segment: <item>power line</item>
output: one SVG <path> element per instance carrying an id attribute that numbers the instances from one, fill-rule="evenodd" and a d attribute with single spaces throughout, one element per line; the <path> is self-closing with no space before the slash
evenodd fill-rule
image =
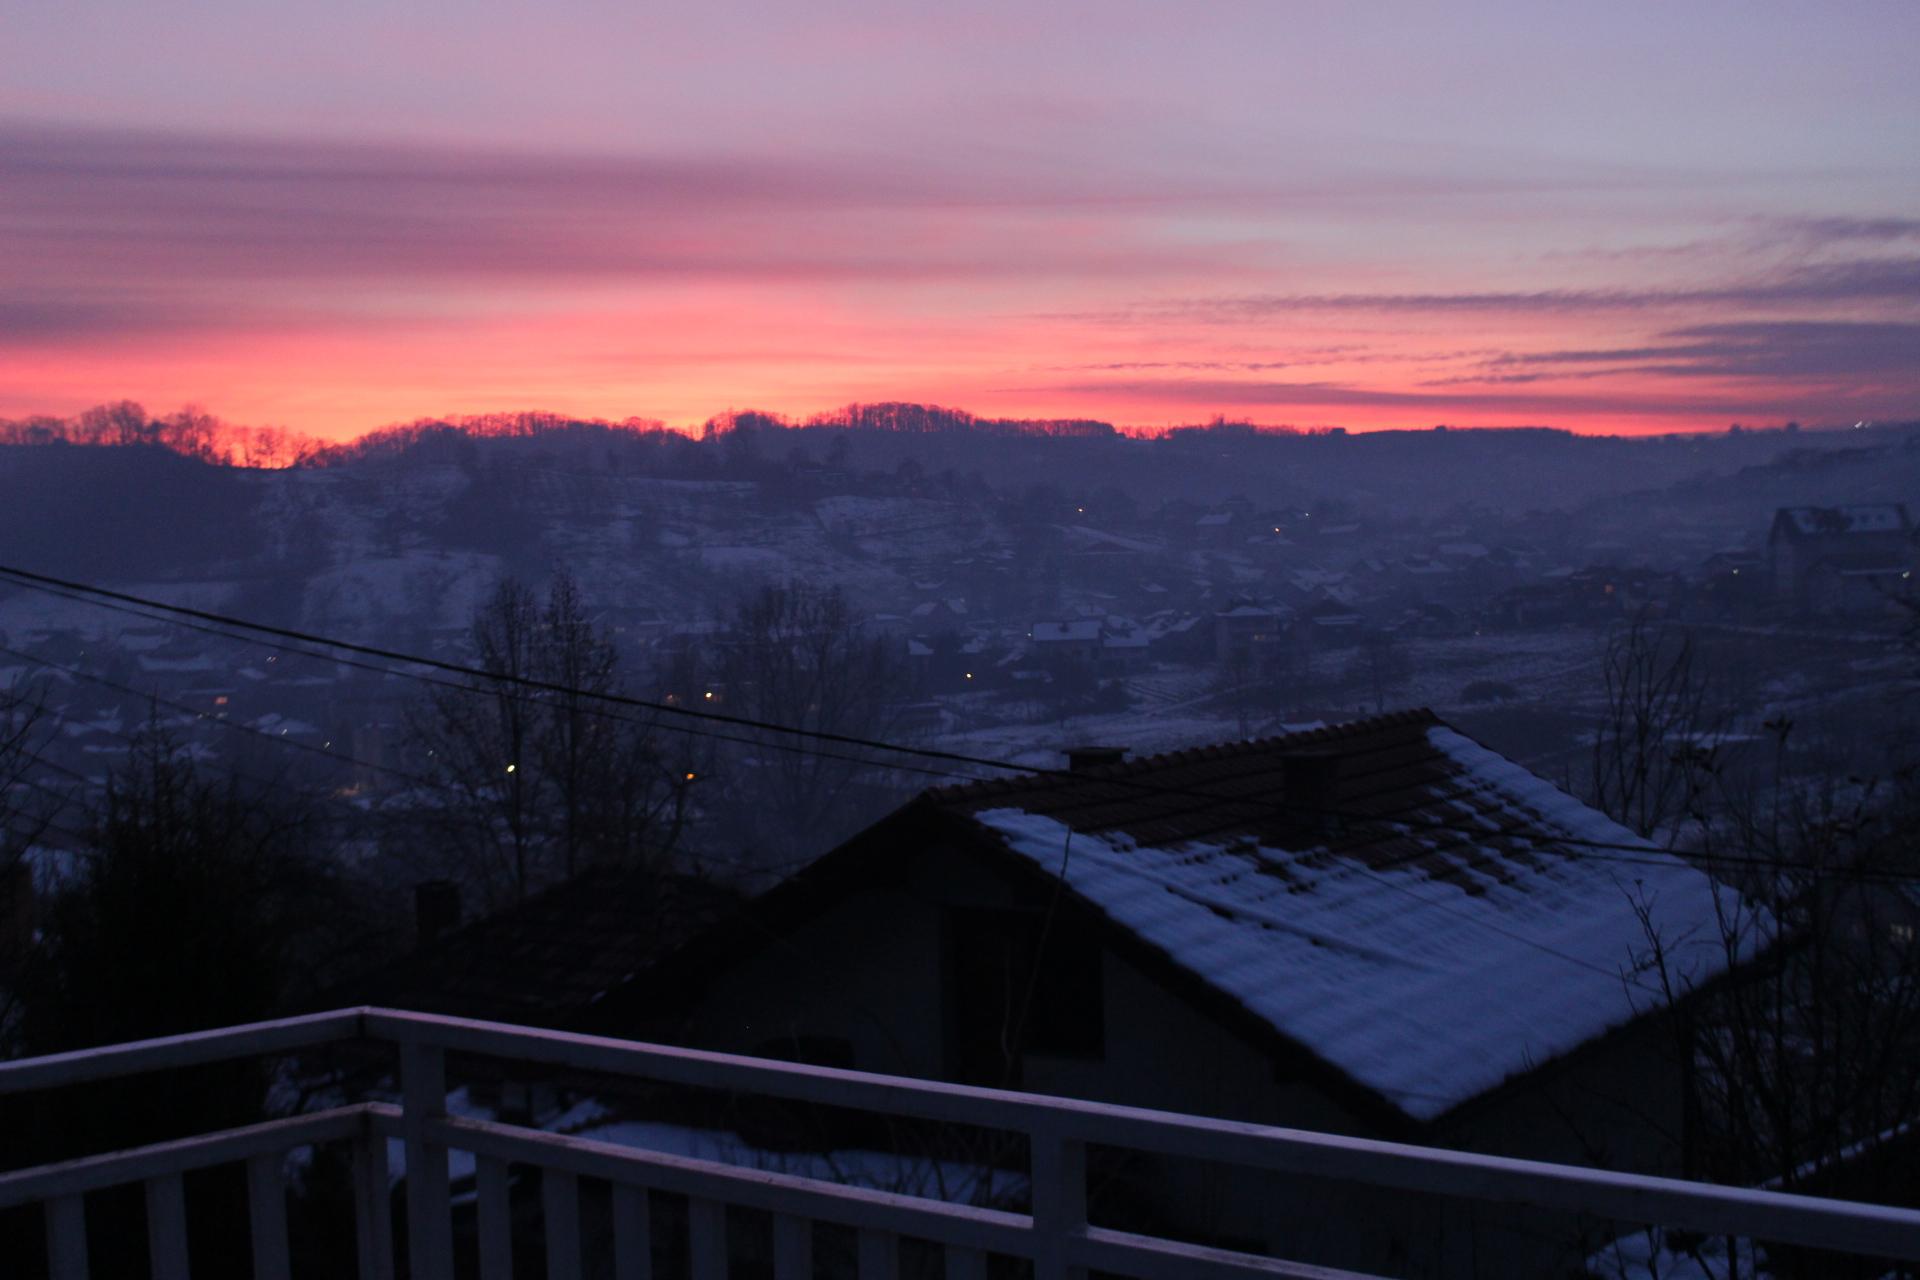
<path id="1" fill-rule="evenodd" d="M 1065 770 L 1033 770 L 1016 764 L 933 748 L 886 742 L 828 730 L 810 729 L 714 711 L 704 711 L 609 691 L 586 690 L 522 674 L 490 672 L 462 664 L 256 622 L 186 606 L 170 604 L 86 584 L 0 565 L 0 574 L 27 585 L 59 589 L 263 635 L 297 643 L 335 649 L 405 665 L 422 666 L 494 685 L 511 685 L 538 692 L 588 698 L 665 715 L 768 732 L 838 745 L 891 752 L 952 763 L 1010 771 L 1067 774 Z M 406 676 L 410 673 L 388 670 L 389 674 Z"/>
<path id="2" fill-rule="evenodd" d="M 802 744 L 727 734 L 686 724 L 656 722 L 603 708 L 588 707 L 581 710 L 596 717 L 706 739 L 896 771 L 968 782 L 979 781 L 977 776 L 944 769 L 903 764 L 832 752 Z M 281 652 L 481 697 L 503 697 L 545 705 L 538 694 L 509 687 L 489 688 L 304 648 L 289 644 L 275 645 Z M 140 601 L 142 607 L 162 612 L 155 613 L 81 594 L 90 587 L 69 591 L 30 582 L 16 584 L 69 600 L 155 622 L 162 622 L 239 643 L 256 643 L 255 638 L 218 627 L 168 616 L 176 607 L 153 601 Z M 553 688 L 572 695 L 662 709 L 697 718 L 751 724 L 756 722 L 610 694 L 560 685 Z M 474 679 L 511 686 L 532 681 L 401 654 L 396 660 L 474 673 Z M 881 749 L 918 754 L 921 748 L 874 742 Z M 813 731 L 769 725 L 780 732 L 805 736 Z M 312 643 L 357 648 L 351 644 L 319 638 Z M 992 767 L 1020 771 L 1027 767 L 1008 763 Z M 258 625 L 236 620 L 234 626 L 244 628 Z M 0 575 L 14 572 L 0 565 Z"/>
<path id="3" fill-rule="evenodd" d="M 799 740 L 791 749 L 822 757 L 830 753 L 803 744 L 821 742 L 1039 776 L 1085 780 L 1068 769 L 1030 769 L 1007 761 L 820 730 L 813 730 L 723 713 L 699 711 L 607 691 L 586 690 L 532 677 L 494 673 L 459 664 L 162 602 L 0 565 L 0 574 L 32 588 L 159 621 L 137 609 L 197 620 L 186 625 L 234 640 L 240 639 L 219 627 L 368 656 L 387 662 L 441 671 L 494 686 L 490 689 L 438 680 L 419 672 L 371 667 L 382 674 L 448 685 L 464 693 L 499 694 L 503 685 L 534 692 L 586 698 L 655 713 L 791 736 Z M 1664 856 L 1647 846 L 1594 840 L 1570 835 L 1548 837 L 1521 832 L 1488 832 L 1427 820 L 1416 823 L 1395 820 L 1392 816 L 1319 810 L 1324 816 L 1400 827 L 1403 834 L 1416 828 L 1447 832 L 1479 843 L 1492 836 L 1511 840 L 1631 853 L 1641 862 L 1666 867 L 1685 864 L 1678 855 Z M 1253 806 L 1283 813 L 1312 812 L 1306 806 L 1162 786 L 1129 777 L 1100 780 L 1127 789 Z M 1604 968 L 1474 915 L 1472 923 L 1558 960 L 1638 984 L 1636 979 Z M 1380 886 L 1403 893 L 1421 905 L 1461 915 L 1457 909 L 1389 879 L 1361 863 L 1359 870 Z M 305 656 L 360 666 L 367 664 L 295 648 Z M 713 730 L 675 725 L 665 727 L 720 738 Z M 1780 860 L 1757 858 L 1749 860 L 1777 872 Z M 1444 852 L 1433 848 L 1407 858 L 1407 863 Z M 1594 861 L 1623 860 L 1587 853 Z M 782 746 L 748 739 L 755 746 Z M 1727 855 L 1715 855 L 1717 861 L 1734 861 Z M 853 763 L 881 764 L 855 757 Z M 933 774 L 933 769 L 899 766 Z"/>
<path id="4" fill-rule="evenodd" d="M 589 713 L 703 737 L 881 768 L 979 782 L 970 774 L 830 753 L 803 743 L 817 741 L 1042 777 L 1084 781 L 1086 776 L 1067 769 L 1023 765 L 1009 761 L 678 706 L 609 691 L 588 690 L 523 675 L 495 673 L 460 664 L 172 604 L 1 565 L 0 574 L 32 589 L 153 621 L 188 618 L 181 626 L 244 643 L 234 630 L 375 657 L 383 661 L 451 673 L 495 687 L 482 687 L 288 645 L 294 654 L 482 696 L 507 696 L 539 701 L 535 694 L 563 694 L 666 715 L 791 736 L 800 744 L 731 736 L 684 724 L 659 724 L 600 710 Z M 1594 860 L 1663 867 L 1685 860 L 1774 871 L 1799 870 L 1821 875 L 1900 884 L 1920 881 L 1920 876 L 1852 867 L 1829 867 L 1752 852 L 1665 852 L 1651 846 L 1557 833 L 1493 832 L 1431 819 L 1409 820 L 1418 806 L 1395 812 L 1369 814 L 1158 784 L 1136 778 L 1099 778 L 1105 784 L 1139 792 L 1201 800 L 1203 804 L 1224 803 L 1284 814 L 1306 814 L 1340 821 L 1400 828 L 1400 833 L 1441 832 L 1479 841 L 1495 838 L 1582 849 Z M 1424 850 L 1417 858 L 1444 851 Z"/>

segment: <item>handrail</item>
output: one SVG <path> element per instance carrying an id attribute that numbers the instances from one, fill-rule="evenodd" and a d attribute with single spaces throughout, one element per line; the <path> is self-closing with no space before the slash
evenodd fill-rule
<path id="1" fill-rule="evenodd" d="M 1795 1194 L 1580 1167 L 1182 1114 L 1143 1108 L 759 1059 L 722 1053 L 441 1016 L 368 1009 L 365 1014 L 368 1035 L 458 1051 L 713 1088 L 727 1088 L 824 1105 L 895 1113 L 983 1128 L 1045 1133 L 1058 1138 L 1477 1200 L 1589 1212 L 1598 1217 L 1679 1227 L 1716 1235 L 1732 1234 L 1891 1258 L 1920 1260 L 1920 1211 Z"/>
<path id="2" fill-rule="evenodd" d="M 182 1173 L 311 1144 L 344 1141 L 367 1132 L 372 1103 L 361 1103 L 212 1133 L 0 1173 L 0 1209 L 143 1181 L 160 1175 Z"/>
<path id="3" fill-rule="evenodd" d="M 346 1009 L 254 1023 L 4 1062 L 0 1062 L 0 1095 L 91 1082 L 154 1070 L 197 1065 L 243 1057 L 271 1054 L 314 1045 L 361 1038 L 364 1008 Z"/>
<path id="4" fill-rule="evenodd" d="M 736 1055 L 379 1008 L 356 1008 L 0 1064 L 0 1094 L 347 1041 L 386 1042 L 411 1057 L 463 1053 L 877 1112 L 1025 1134 L 1034 1142 L 1036 1214 L 1041 1213 L 1041 1152 L 1081 1152 L 1095 1144 L 1440 1195 L 1580 1212 L 1602 1220 L 1654 1224 L 1887 1258 L 1920 1261 L 1920 1211 L 1327 1134 L 1132 1107 L 750 1058 Z M 418 1113 L 411 1091 L 406 1113 L 415 1141 L 656 1187 L 728 1184 L 729 1203 L 758 1203 L 755 1185 L 828 1220 L 846 1196 L 830 1184 L 645 1152 L 509 1126 L 447 1117 L 431 1103 Z M 353 1125 L 390 1133 L 402 1112 L 365 1105 L 0 1176 L 0 1206 L 97 1187 L 115 1162 L 176 1169 L 219 1151 L 227 1158 L 341 1136 Z M 973 1247 L 1004 1248 L 1006 1231 L 1034 1232 L 1033 1220 L 894 1196 L 908 1205 L 929 1238 L 944 1238 L 938 1223 L 963 1231 Z M 1135 1246 L 1085 1227 L 1083 1215 L 1071 1250 L 1089 1253 L 1076 1264 L 1086 1266 Z M 908 1210 L 876 1192 L 853 1197 L 884 1218 Z"/>

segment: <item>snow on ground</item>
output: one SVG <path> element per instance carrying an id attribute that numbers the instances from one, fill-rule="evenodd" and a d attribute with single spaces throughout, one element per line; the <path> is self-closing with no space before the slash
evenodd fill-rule
<path id="1" fill-rule="evenodd" d="M 1024 1199 L 1028 1179 L 1017 1173 L 965 1161 L 910 1157 L 862 1149 L 780 1153 L 755 1147 L 734 1133 L 651 1120 L 621 1119 L 598 1100 L 586 1099 L 538 1127 L 547 1131 L 652 1152 L 810 1178 L 826 1182 L 966 1204 L 1007 1205 Z M 448 1113 L 465 1119 L 496 1120 L 493 1110 L 475 1103 L 463 1087 L 448 1095 Z M 450 1178 L 456 1183 L 475 1177 L 477 1160 L 473 1153 L 456 1148 L 448 1150 Z M 406 1154 L 403 1140 L 388 1139 L 389 1180 L 396 1185 L 406 1176 Z"/>

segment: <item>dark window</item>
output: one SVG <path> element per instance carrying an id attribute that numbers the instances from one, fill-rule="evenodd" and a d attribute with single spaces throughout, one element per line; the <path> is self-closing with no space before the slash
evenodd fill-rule
<path id="1" fill-rule="evenodd" d="M 947 916 L 948 951 L 946 1009 L 952 1072 L 961 1081 L 1006 1087 L 1020 1083 L 1020 1060 L 1024 1053 L 1099 1058 L 1105 1049 L 1100 945 L 1092 931 L 1057 913 L 1049 926 L 1045 913 L 954 908 Z"/>

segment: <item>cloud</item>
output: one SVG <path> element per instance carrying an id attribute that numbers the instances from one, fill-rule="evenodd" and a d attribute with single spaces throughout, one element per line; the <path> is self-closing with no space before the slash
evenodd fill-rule
<path id="1" fill-rule="evenodd" d="M 878 157 L 595 157 L 290 140 L 233 138 L 0 123 L 0 289 L 12 294 L 164 288 L 184 297 L 244 285 L 248 295 L 222 294 L 248 306 L 289 285 L 405 291 L 419 284 L 467 289 L 717 278 L 797 282 L 1031 279 L 1070 273 L 1121 279 L 1189 268 L 1226 251 L 1153 241 L 1125 217 L 1079 216 L 1080 200 L 1125 202 L 1121 192 L 1081 191 L 1046 175 L 1018 174 L 984 196 L 936 163 L 904 164 Z"/>
<path id="2" fill-rule="evenodd" d="M 1920 239 L 1920 218 L 1900 217 L 1857 218 L 1845 217 L 1805 217 L 1772 220 L 1771 224 L 1785 238 L 1824 244 L 1864 241 L 1885 242 Z"/>
<path id="3" fill-rule="evenodd" d="M 1581 314 L 1646 311 L 1691 307 L 1756 308 L 1786 304 L 1804 305 L 1920 302 L 1920 256 L 1802 265 L 1763 278 L 1715 286 L 1684 288 L 1580 289 L 1411 293 L 1329 293 L 1197 298 L 1080 318 L 1109 319 L 1180 319 L 1215 322 L 1249 321 L 1296 312 L 1325 311 L 1396 313 Z"/>
<path id="4" fill-rule="evenodd" d="M 1920 396 L 1920 323 L 1869 321 L 1797 321 L 1730 322 L 1665 330 L 1658 344 L 1615 348 L 1561 350 L 1503 355 L 1485 364 L 1486 376 L 1465 375 L 1425 385 L 1455 385 L 1474 382 L 1531 382 L 1557 378 L 1586 378 L 1635 375 L 1793 380 L 1845 379 L 1890 381 Z M 1564 368 L 1597 364 L 1615 366 L 1602 369 Z"/>
<path id="5" fill-rule="evenodd" d="M 1909 358 L 1905 380 L 1879 386 L 1862 380 L 1842 387 L 1823 386 L 1807 375 L 1783 374 L 1780 383 L 1758 385 L 1749 393 L 1706 392 L 1688 396 L 1642 386 L 1623 385 L 1618 391 L 1585 392 L 1535 391 L 1451 391 L 1438 388 L 1473 384 L 1522 385 L 1562 378 L 1556 371 L 1526 371 L 1424 383 L 1408 390 L 1328 382 L 1214 378 L 1174 378 L 1068 382 L 1044 388 L 1051 393 L 1223 409 L 1257 408 L 1292 409 L 1404 410 L 1460 419 L 1549 421 L 1571 417 L 1616 416 L 1625 419 L 1659 416 L 1708 420 L 1762 416 L 1795 417 L 1842 411 L 1853 405 L 1881 406 L 1876 412 L 1908 411 L 1920 393 L 1920 377 L 1913 376 Z M 1729 351 L 1765 350 L 1763 335 L 1725 339 Z M 1563 375 L 1572 379 L 1614 376 L 1611 370 Z M 1645 374 L 1667 370 L 1642 367 L 1618 372 Z M 1697 371 L 1683 363 L 1671 369 L 1690 375 Z M 1795 376 L 1807 379 L 1799 385 L 1785 379 Z"/>

